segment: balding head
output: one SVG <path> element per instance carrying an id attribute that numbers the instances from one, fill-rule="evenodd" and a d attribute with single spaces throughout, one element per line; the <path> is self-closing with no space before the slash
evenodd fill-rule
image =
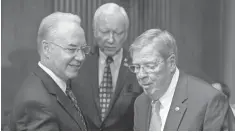
<path id="1" fill-rule="evenodd" d="M 80 26 L 81 20 L 79 17 L 79 16 L 69 13 L 55 12 L 44 18 L 41 23 L 38 30 L 37 43 L 38 50 L 39 54 L 41 54 L 42 42 L 44 40 L 52 40 L 57 36 L 57 32 L 60 30 L 57 30 L 59 22 L 60 23 L 72 23 L 76 24 Z"/>
<path id="2" fill-rule="evenodd" d="M 127 39 L 128 33 L 129 24 L 129 20 L 125 11 L 124 8 L 119 6 L 119 5 L 112 3 L 108 3 L 99 7 L 95 13 L 94 18 L 93 25 L 94 37 L 96 41 L 97 46 L 105 55 L 109 56 L 113 56 L 117 54 L 122 49 L 124 44 Z"/>
<path id="3" fill-rule="evenodd" d="M 61 79 L 66 82 L 69 79 L 76 77 L 81 66 L 85 59 L 85 55 L 88 48 L 86 43 L 84 31 L 80 25 L 80 18 L 76 15 L 71 14 L 67 13 L 56 12 L 44 18 L 41 23 L 39 28 L 37 42 L 38 40 L 38 51 L 40 55 L 40 63 L 41 63 L 50 70 Z"/>
<path id="4" fill-rule="evenodd" d="M 107 3 L 99 7 L 96 11 L 94 15 L 93 24 L 94 31 L 96 29 L 97 19 L 98 21 L 99 17 L 107 15 L 118 15 L 122 16 L 123 20 L 125 23 L 126 30 L 128 30 L 129 26 L 129 19 L 126 12 L 124 8 L 114 3 Z"/>

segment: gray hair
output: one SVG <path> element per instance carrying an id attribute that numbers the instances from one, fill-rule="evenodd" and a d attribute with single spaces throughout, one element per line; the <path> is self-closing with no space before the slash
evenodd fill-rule
<path id="1" fill-rule="evenodd" d="M 41 53 L 41 49 L 42 47 L 41 43 L 42 41 L 51 37 L 56 33 L 56 29 L 59 22 L 66 21 L 70 21 L 78 24 L 79 26 L 81 22 L 81 21 L 80 17 L 76 15 L 70 13 L 56 12 L 55 12 L 44 18 L 41 23 L 38 30 L 37 42 L 37 46 L 39 54 Z"/>
<path id="2" fill-rule="evenodd" d="M 93 24 L 93 29 L 97 29 L 96 28 L 97 19 L 103 14 L 113 14 L 120 13 L 122 14 L 125 21 L 125 27 L 127 31 L 129 28 L 129 19 L 127 14 L 124 8 L 114 3 L 107 3 L 105 4 L 104 4 L 97 9 L 94 15 Z"/>
<path id="3" fill-rule="evenodd" d="M 178 53 L 176 42 L 174 38 L 170 33 L 165 30 L 166 31 L 163 31 L 159 29 L 151 29 L 149 30 L 148 30 L 143 33 L 138 37 L 135 40 L 131 45 L 129 49 L 131 57 L 133 57 L 133 51 L 135 50 L 139 50 L 146 46 L 151 45 L 153 45 L 155 48 L 155 45 L 162 44 L 164 44 L 164 46 L 166 50 L 163 50 L 159 51 L 159 52 L 165 60 L 167 58 L 172 54 L 175 54 L 176 58 L 176 62 L 177 62 L 178 56 L 177 51 Z"/>

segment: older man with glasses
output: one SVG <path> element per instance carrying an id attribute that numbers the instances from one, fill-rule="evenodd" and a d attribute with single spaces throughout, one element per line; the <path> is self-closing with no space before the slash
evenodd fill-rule
<path id="1" fill-rule="evenodd" d="M 139 131 L 161 131 L 165 130 L 176 131 L 187 131 L 194 130 L 192 131 L 213 130 L 218 131 L 223 130 L 227 130 L 224 125 L 228 109 L 228 101 L 225 95 L 215 89 L 209 84 L 195 77 L 188 75 L 181 70 L 178 69 L 177 64 L 177 47 L 175 39 L 169 32 L 158 29 L 150 29 L 139 36 L 130 47 L 130 51 L 132 59 L 132 65 L 129 65 L 130 70 L 135 73 L 138 81 L 144 91 L 141 95 L 137 97 L 134 107 L 135 112 L 134 117 L 134 130 Z"/>
<path id="2" fill-rule="evenodd" d="M 87 126 L 85 118 L 80 108 L 74 95 L 74 89 L 71 88 L 70 79 L 75 78 L 85 59 L 86 54 L 89 54 L 90 48 L 86 43 L 84 32 L 80 25 L 80 18 L 76 15 L 68 13 L 56 12 L 44 18 L 41 23 L 38 31 L 37 44 L 38 52 L 40 56 L 40 60 L 34 72 L 30 74 L 17 94 L 11 115 L 10 124 L 10 130 L 28 130 L 33 131 L 38 130 L 42 131 L 49 130 L 65 131 L 74 130 L 80 131 L 87 130 Z"/>

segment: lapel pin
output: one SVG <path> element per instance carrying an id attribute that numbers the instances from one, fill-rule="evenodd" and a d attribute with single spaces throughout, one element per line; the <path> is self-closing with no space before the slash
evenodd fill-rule
<path id="1" fill-rule="evenodd" d="M 126 57 L 124 60 L 124 66 L 128 67 L 128 61 Z"/>
<path id="2" fill-rule="evenodd" d="M 176 106 L 175 111 L 179 111 L 180 109 L 181 108 L 177 107 Z"/>
<path id="3" fill-rule="evenodd" d="M 124 66 L 128 67 L 128 64 L 126 63 L 124 63 Z"/>

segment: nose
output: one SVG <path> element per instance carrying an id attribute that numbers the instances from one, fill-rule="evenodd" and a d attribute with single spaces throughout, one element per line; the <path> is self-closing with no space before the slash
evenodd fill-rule
<path id="1" fill-rule="evenodd" d="M 108 41 L 111 45 L 114 41 L 114 36 L 113 32 L 110 32 L 108 40 Z"/>
<path id="2" fill-rule="evenodd" d="M 79 61 L 84 61 L 85 59 L 85 54 L 82 50 L 79 50 L 76 52 L 75 59 Z"/>
<path id="3" fill-rule="evenodd" d="M 141 79 L 148 77 L 147 76 L 146 72 L 144 71 L 142 67 L 141 67 L 138 73 L 137 74 L 138 78 Z"/>

